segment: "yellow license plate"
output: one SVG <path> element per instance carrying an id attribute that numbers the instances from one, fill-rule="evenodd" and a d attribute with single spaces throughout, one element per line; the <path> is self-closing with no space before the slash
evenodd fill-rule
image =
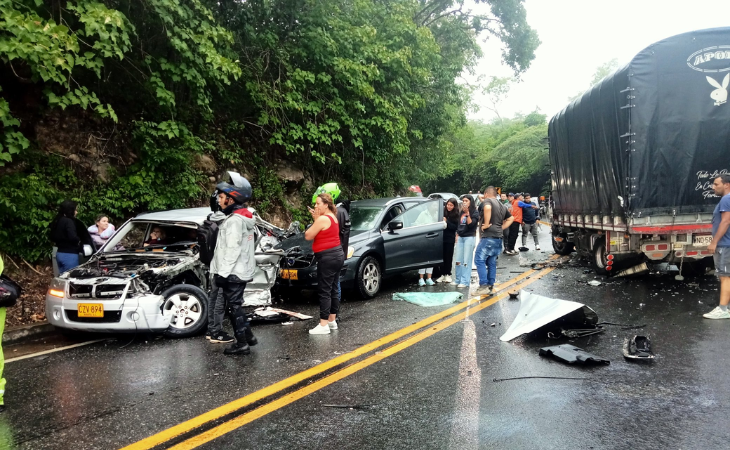
<path id="1" fill-rule="evenodd" d="M 78 317 L 103 318 L 104 314 L 103 304 L 98 304 L 90 303 L 92 304 L 84 303 L 79 303 L 78 306 Z"/>
<path id="2" fill-rule="evenodd" d="M 297 280 L 298 280 L 298 270 L 284 269 L 286 270 L 281 270 L 280 274 L 282 279 Z"/>

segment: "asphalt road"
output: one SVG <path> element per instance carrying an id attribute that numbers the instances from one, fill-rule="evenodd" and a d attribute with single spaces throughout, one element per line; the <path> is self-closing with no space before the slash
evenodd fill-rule
<path id="1" fill-rule="evenodd" d="M 730 321 L 710 321 L 700 316 L 716 305 L 718 282 L 711 276 L 679 282 L 670 275 L 652 275 L 637 279 L 607 279 L 584 273 L 586 265 L 573 257 L 556 268 L 537 270 L 519 266 L 517 257 L 500 256 L 498 283 L 513 282 L 496 296 L 445 306 L 427 308 L 392 300 L 393 292 L 455 289 L 451 287 L 417 288 L 415 272 L 387 280 L 380 296 L 368 301 L 349 299 L 344 303 L 339 330 L 327 336 L 309 336 L 314 320 L 254 327 L 259 343 L 248 357 L 224 357 L 223 346 L 198 338 L 175 340 L 146 336 L 117 336 L 92 344 L 13 361 L 5 365 L 7 410 L 0 417 L 0 448 L 37 449 L 117 449 L 170 448 L 235 449 L 362 448 L 427 449 L 628 449 L 726 449 L 730 362 L 726 350 Z M 518 314 L 520 303 L 507 298 L 506 292 L 517 287 L 546 296 L 585 303 L 597 311 L 600 321 L 644 327 L 627 331 L 611 324 L 602 335 L 556 341 L 541 337 L 521 337 L 507 343 L 498 340 Z M 568 342 L 611 361 L 609 366 L 577 367 L 537 355 L 540 347 Z M 647 365 L 624 361 L 621 350 L 624 337 L 645 333 L 651 337 L 657 358 Z M 313 297 L 306 295 L 284 307 L 315 316 L 318 308 Z M 550 258 L 548 227 L 542 226 L 543 252 L 526 252 L 532 263 Z M 6 358 L 39 349 L 6 347 Z M 582 379 L 529 378 L 501 381 L 495 379 L 538 376 Z M 586 284 L 593 278 L 603 282 L 599 287 Z"/>

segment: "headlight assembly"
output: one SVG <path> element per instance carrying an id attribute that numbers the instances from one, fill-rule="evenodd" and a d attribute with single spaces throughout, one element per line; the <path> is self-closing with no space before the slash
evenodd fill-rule
<path id="1" fill-rule="evenodd" d="M 58 278 L 54 278 L 51 282 L 48 292 L 49 295 L 59 298 L 64 298 L 65 294 L 66 286 L 66 281 L 62 279 Z"/>

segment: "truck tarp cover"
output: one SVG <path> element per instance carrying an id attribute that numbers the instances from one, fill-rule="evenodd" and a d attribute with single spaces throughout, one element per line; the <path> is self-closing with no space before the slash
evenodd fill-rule
<path id="1" fill-rule="evenodd" d="M 711 212 L 718 200 L 711 189 L 714 177 L 730 170 L 730 105 L 726 102 L 730 81 L 730 28 L 715 28 L 678 35 L 653 44 L 638 54 L 625 66 L 604 79 L 552 118 L 549 125 L 550 159 L 553 175 L 553 192 L 556 213 L 612 216 L 621 215 L 649 215 Z"/>

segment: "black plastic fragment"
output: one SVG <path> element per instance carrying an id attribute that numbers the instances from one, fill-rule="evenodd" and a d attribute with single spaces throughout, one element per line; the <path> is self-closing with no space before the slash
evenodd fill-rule
<path id="1" fill-rule="evenodd" d="M 539 356 L 551 356 L 557 359 L 568 363 L 569 364 L 579 364 L 583 365 L 594 364 L 602 364 L 606 365 L 611 364 L 609 360 L 600 357 L 586 352 L 584 350 L 569 344 L 565 344 L 561 345 L 541 348 L 539 352 Z"/>

